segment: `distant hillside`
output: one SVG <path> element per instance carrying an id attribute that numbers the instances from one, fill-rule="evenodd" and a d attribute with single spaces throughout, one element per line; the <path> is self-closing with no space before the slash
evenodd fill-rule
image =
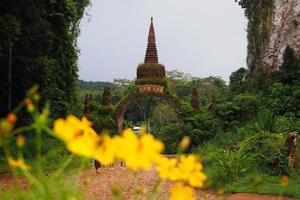
<path id="1" fill-rule="evenodd" d="M 103 90 L 105 86 L 109 86 L 112 89 L 116 87 L 114 83 L 110 82 L 105 82 L 97 81 L 95 82 L 91 81 L 87 81 L 79 80 L 79 88 L 80 90 L 97 91 L 103 91 Z"/>

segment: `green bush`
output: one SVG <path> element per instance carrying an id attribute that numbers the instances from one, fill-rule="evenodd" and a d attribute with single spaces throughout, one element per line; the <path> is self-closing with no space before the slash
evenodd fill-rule
<path id="1" fill-rule="evenodd" d="M 278 134 L 271 134 L 268 132 L 260 132 L 255 135 L 250 137 L 241 143 L 240 151 L 241 155 L 248 158 L 252 160 L 253 167 L 261 169 L 267 173 L 274 174 L 287 174 L 288 170 L 288 161 L 286 153 L 285 144 L 285 140 L 283 136 Z"/>
<path id="2" fill-rule="evenodd" d="M 238 126 L 245 124 L 252 118 L 256 115 L 260 107 L 261 102 L 260 101 L 260 96 L 253 94 L 241 94 L 236 96 L 232 99 L 219 104 L 216 107 L 215 113 L 217 118 L 221 121 L 225 130 Z"/>
<path id="3" fill-rule="evenodd" d="M 276 115 L 295 116 L 299 118 L 300 116 L 300 86 L 292 86 L 284 85 L 280 83 L 276 83 L 274 84 L 268 88 L 266 100 L 266 106 Z"/>
<path id="4" fill-rule="evenodd" d="M 277 132 L 281 133 L 285 133 L 296 132 L 300 133 L 300 120 L 296 118 L 292 117 L 279 116 L 277 119 L 276 124 L 276 128 L 275 128 Z"/>
<path id="5" fill-rule="evenodd" d="M 158 130 L 153 130 L 154 133 L 156 133 L 155 136 L 162 141 L 165 145 L 165 153 L 170 154 L 178 153 L 177 152 L 177 150 L 179 142 L 180 142 L 184 135 L 182 129 L 176 124 L 170 124 L 163 127 Z"/>
<path id="6" fill-rule="evenodd" d="M 194 145 L 198 145 L 204 141 L 206 141 L 214 137 L 217 133 L 221 132 L 221 124 L 216 120 L 212 114 L 208 112 L 202 111 L 202 113 L 198 114 L 193 117 L 189 119 L 189 121 L 192 125 L 193 129 L 191 132 L 191 137 L 193 146 Z"/>
<path id="7" fill-rule="evenodd" d="M 223 183 L 225 179 L 226 181 L 227 182 L 231 182 L 237 180 L 243 176 L 248 170 L 249 167 L 247 158 L 242 156 L 239 152 L 220 152 L 215 155 L 217 163 L 216 162 L 217 173 L 215 177 L 211 177 L 212 179 L 219 180 L 223 179 Z"/>
<path id="8" fill-rule="evenodd" d="M 276 131 L 277 125 L 276 127 L 277 121 L 277 116 L 273 116 L 271 112 L 268 110 L 261 110 L 263 111 L 259 112 L 257 116 L 249 126 L 249 129 L 255 133 L 255 132 L 259 132 L 263 131 L 264 132 L 268 132 L 275 133 Z"/>
<path id="9" fill-rule="evenodd" d="M 249 75 L 249 70 L 248 70 L 244 68 L 239 68 L 239 69 L 232 73 L 229 78 L 230 80 L 229 86 L 230 90 L 231 93 L 235 94 L 239 94 L 245 92 L 247 87 L 246 82 L 247 84 L 247 80 L 246 80 Z"/>

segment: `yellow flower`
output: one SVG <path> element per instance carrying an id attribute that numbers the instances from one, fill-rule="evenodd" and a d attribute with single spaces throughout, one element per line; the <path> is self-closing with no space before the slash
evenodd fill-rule
<path id="1" fill-rule="evenodd" d="M 128 129 L 123 132 L 121 137 L 116 138 L 118 145 L 117 157 L 125 161 L 127 166 L 133 170 L 144 169 L 149 170 L 152 166 L 155 161 L 161 157 L 160 153 L 163 151 L 164 147 L 162 143 L 154 138 L 151 134 L 145 134 L 138 137 L 132 130 Z"/>
<path id="2" fill-rule="evenodd" d="M 3 137 L 7 137 L 10 133 L 13 128 L 14 128 L 14 125 L 9 122 L 8 120 L 4 119 L 0 119 L 0 138 Z"/>
<path id="3" fill-rule="evenodd" d="M 0 138 L 3 137 L 4 137 L 8 136 L 11 131 L 12 131 L 17 120 L 17 116 L 15 114 L 11 113 L 10 113 L 5 117 L 7 118 L 0 119 Z"/>
<path id="4" fill-rule="evenodd" d="M 195 193 L 192 187 L 186 186 L 185 186 L 181 183 L 176 183 L 175 186 L 172 187 L 170 193 L 170 200 L 192 200 L 196 199 L 195 197 Z"/>
<path id="5" fill-rule="evenodd" d="M 202 164 L 199 162 L 198 158 L 194 155 L 190 155 L 186 156 L 180 156 L 178 167 L 180 169 L 182 177 L 180 177 L 184 180 L 188 181 L 189 184 L 194 187 L 203 187 L 204 183 L 204 182 L 207 178 L 207 176 L 203 173 L 201 172 L 203 168 Z"/>
<path id="6" fill-rule="evenodd" d="M 85 130 L 82 134 L 67 142 L 66 142 L 68 150 L 75 154 L 87 157 L 94 157 L 96 149 L 97 148 L 99 139 L 100 139 L 97 134 L 93 129 L 88 129 L 90 130 Z"/>
<path id="7" fill-rule="evenodd" d="M 9 113 L 6 118 L 7 121 L 11 124 L 15 124 L 17 120 L 17 116 L 13 113 Z"/>
<path id="8" fill-rule="evenodd" d="M 182 156 L 178 159 L 175 158 L 169 159 L 165 157 L 161 154 L 164 148 L 164 144 L 157 140 L 150 134 L 145 134 L 137 135 L 130 129 L 125 130 L 122 135 L 111 137 L 107 135 L 99 136 L 97 134 L 91 127 L 91 122 L 84 118 L 80 120 L 74 116 L 67 116 L 67 119 L 57 119 L 54 123 L 54 131 L 57 137 L 61 138 L 66 144 L 68 150 L 75 154 L 91 158 L 94 158 L 105 165 L 111 164 L 118 160 L 124 160 L 127 167 L 133 170 L 138 170 L 142 169 L 149 170 L 153 167 L 154 163 L 161 178 L 173 181 L 181 181 L 194 187 L 202 187 L 207 177 L 202 172 L 202 165 L 195 155 Z"/>
<path id="9" fill-rule="evenodd" d="M 225 191 L 225 189 L 223 188 L 219 188 L 217 191 L 217 195 L 221 196 L 224 195 Z"/>
<path id="10" fill-rule="evenodd" d="M 28 169 L 32 168 L 24 163 L 24 160 L 20 159 L 18 160 L 14 160 L 10 158 L 8 158 L 8 164 L 13 167 L 17 167 L 22 169 L 25 170 L 30 170 Z"/>
<path id="11" fill-rule="evenodd" d="M 94 157 L 95 152 L 97 147 L 100 140 L 100 138 L 97 134 L 91 127 L 91 122 L 89 121 L 85 117 L 80 120 L 74 116 L 70 115 L 71 116 L 68 116 L 66 120 L 64 119 L 57 119 L 54 123 L 54 131 L 57 137 L 61 139 L 66 143 L 68 150 L 75 154 L 87 157 Z"/>
<path id="12" fill-rule="evenodd" d="M 91 126 L 92 125 L 90 121 L 86 120 L 88 119 L 84 117 L 80 120 L 76 117 L 72 115 L 71 115 L 66 118 L 68 119 L 62 119 L 62 118 L 55 120 L 54 125 L 54 131 L 58 137 L 65 141 L 66 142 L 70 141 L 82 135 L 84 131 L 92 129 Z"/>
<path id="13" fill-rule="evenodd" d="M 190 137 L 186 136 L 184 137 L 183 138 L 179 144 L 179 146 L 180 150 L 185 151 L 190 145 L 191 140 Z"/>
<path id="14" fill-rule="evenodd" d="M 157 164 L 156 168 L 159 173 L 161 178 L 166 179 L 168 179 L 172 181 L 183 181 L 194 187 L 199 187 L 199 188 L 203 187 L 204 183 L 204 181 L 208 178 L 205 174 L 201 172 L 203 167 L 201 163 L 200 163 L 195 155 L 190 155 L 188 156 L 180 156 L 179 160 L 178 160 L 174 158 L 170 159 L 166 158 L 162 158 Z"/>
<path id="15" fill-rule="evenodd" d="M 287 176 L 282 176 L 280 180 L 280 183 L 282 187 L 287 187 L 289 182 L 289 177 Z"/>
<path id="16" fill-rule="evenodd" d="M 24 105 L 25 104 L 28 111 L 29 112 L 33 112 L 35 108 L 32 102 L 32 99 L 28 98 L 27 97 L 24 101 Z"/>
<path id="17" fill-rule="evenodd" d="M 25 142 L 25 137 L 24 136 L 20 134 L 20 135 L 17 136 L 16 142 L 18 147 L 21 148 L 24 146 Z"/>
<path id="18" fill-rule="evenodd" d="M 95 159 L 101 163 L 101 164 L 106 165 L 113 164 L 116 159 L 116 153 L 118 149 L 118 142 L 116 138 L 114 139 L 111 138 L 107 135 L 103 135 L 105 136 L 102 136 L 99 142 L 99 144 L 94 154 L 95 154 Z"/>
<path id="19" fill-rule="evenodd" d="M 169 159 L 165 157 L 162 157 L 157 164 L 156 169 L 159 173 L 160 177 L 163 179 L 168 179 L 172 181 L 176 181 L 180 179 L 181 176 L 179 168 L 177 166 L 178 160 L 174 158 Z"/>

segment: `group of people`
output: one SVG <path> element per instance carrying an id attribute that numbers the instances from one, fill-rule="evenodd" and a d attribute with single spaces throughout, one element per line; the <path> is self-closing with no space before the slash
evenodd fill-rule
<path id="1" fill-rule="evenodd" d="M 98 170 L 99 169 L 104 167 L 108 167 L 110 171 L 111 170 L 114 170 L 114 166 L 116 165 L 112 164 L 111 164 L 107 166 L 102 165 L 99 161 L 95 160 L 93 160 L 93 164 L 95 168 L 97 174 L 99 173 Z M 122 169 L 126 169 L 126 166 L 124 161 L 120 161 L 120 168 Z"/>

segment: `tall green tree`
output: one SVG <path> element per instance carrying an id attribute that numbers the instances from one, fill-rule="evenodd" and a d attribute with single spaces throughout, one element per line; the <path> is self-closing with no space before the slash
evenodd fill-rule
<path id="1" fill-rule="evenodd" d="M 246 79 L 249 73 L 247 69 L 243 68 L 239 68 L 239 69 L 232 73 L 229 78 L 230 80 L 229 86 L 230 90 L 232 93 L 237 94 L 245 92 L 247 86 L 246 85 Z"/>
<path id="2" fill-rule="evenodd" d="M 294 86 L 300 86 L 300 59 L 297 58 L 294 54 L 294 50 L 289 47 L 287 47 L 284 53 L 283 60 L 283 64 L 279 67 L 279 71 L 278 71 L 273 74 L 273 78 L 274 82 L 279 82 L 285 85 Z"/>
<path id="3" fill-rule="evenodd" d="M 0 91 L 1 95 L 0 100 L 0 112 L 3 116 L 23 98 L 27 89 L 36 84 L 40 86 L 41 95 L 43 102 L 50 100 L 51 108 L 55 116 L 61 116 L 67 114 L 70 107 L 76 100 L 75 90 L 77 79 L 77 67 L 78 49 L 76 45 L 76 41 L 79 33 L 79 22 L 83 15 L 85 7 L 89 4 L 89 0 L 24 0 L 20 1 L 16 0 L 1 0 L 0 5 L 0 75 Z"/>

